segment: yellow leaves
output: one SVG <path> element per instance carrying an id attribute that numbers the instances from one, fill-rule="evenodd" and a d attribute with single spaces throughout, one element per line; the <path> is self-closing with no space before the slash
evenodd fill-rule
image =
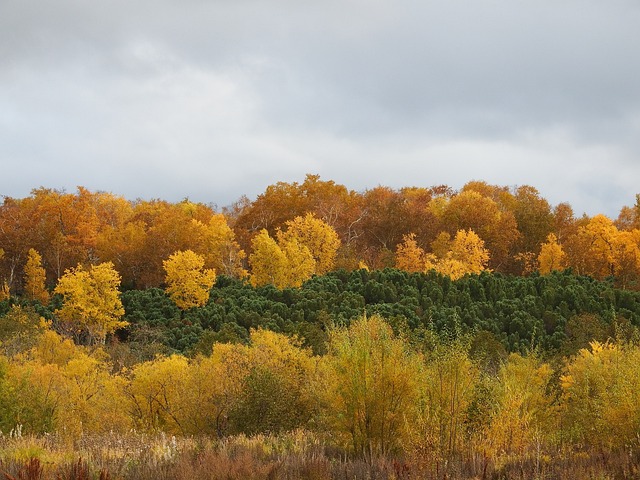
<path id="1" fill-rule="evenodd" d="M 561 375 L 560 378 L 560 383 L 561 387 L 564 391 L 568 391 L 572 388 L 575 383 L 575 378 L 571 375 Z"/>
<path id="2" fill-rule="evenodd" d="M 551 273 L 551 272 L 565 269 L 567 265 L 566 255 L 562 247 L 558 242 L 557 237 L 553 234 L 549 234 L 546 243 L 542 244 L 538 260 L 540 274 L 545 275 Z"/>
<path id="3" fill-rule="evenodd" d="M 285 284 L 281 286 L 275 285 L 279 288 L 290 287 L 300 287 L 304 281 L 308 280 L 316 272 L 316 262 L 311 252 L 307 246 L 301 243 L 295 238 L 284 238 L 278 242 L 287 261 L 286 267 L 283 271 Z"/>
<path id="4" fill-rule="evenodd" d="M 425 253 L 417 244 L 414 234 L 404 236 L 404 242 L 398 246 L 396 253 L 396 266 L 407 271 L 427 271 L 432 269 L 455 280 L 467 274 L 476 274 L 486 269 L 489 259 L 489 252 L 484 246 L 483 240 L 471 230 L 459 230 L 452 242 L 447 232 L 442 232 L 432 244 L 433 253 Z"/>
<path id="5" fill-rule="evenodd" d="M 36 250 L 29 249 L 27 261 L 24 270 L 25 283 L 24 287 L 27 298 L 38 301 L 44 305 L 48 303 L 50 296 L 45 286 L 46 276 L 45 270 L 42 266 L 42 258 Z"/>
<path id="6" fill-rule="evenodd" d="M 289 261 L 286 255 L 274 239 L 270 237 L 266 229 L 263 229 L 252 241 L 252 249 L 253 251 L 249 257 L 249 261 L 251 266 L 251 275 L 250 280 L 252 285 L 256 286 L 272 284 L 278 288 L 284 288 L 288 286 L 287 278 Z M 310 252 L 308 258 L 311 258 Z"/>
<path id="7" fill-rule="evenodd" d="M 603 215 L 597 215 L 590 219 L 585 219 L 584 224 L 578 228 L 576 233 L 568 237 L 561 247 L 553 236 L 549 236 L 546 244 L 543 244 L 539 260 L 541 273 L 545 273 L 549 270 L 560 269 L 569 265 L 579 274 L 592 276 L 601 279 L 612 276 L 616 278 L 617 283 L 620 287 L 625 288 L 637 279 L 640 272 L 640 230 L 619 230 L 614 222 Z"/>
<path id="8" fill-rule="evenodd" d="M 255 286 L 272 284 L 277 288 L 298 287 L 312 276 L 315 270 L 315 261 L 309 249 L 305 246 L 300 244 L 295 238 L 285 239 L 279 243 L 270 237 L 264 228 L 252 241 L 253 253 L 248 257 L 252 268 L 251 283 Z"/>
<path id="9" fill-rule="evenodd" d="M 126 431 L 131 425 L 123 396 L 122 377 L 109 374 L 109 366 L 104 359 L 104 353 L 99 349 L 89 353 L 88 349 L 74 345 L 69 339 L 64 339 L 53 331 L 47 330 L 36 337 L 36 344 L 29 352 L 12 358 L 10 365 L 10 381 L 17 422 L 24 424 L 27 431 L 54 431 L 63 436 L 76 438 L 83 433 L 100 433 L 112 430 Z"/>
<path id="10" fill-rule="evenodd" d="M 303 217 L 296 217 L 293 221 L 286 222 L 287 230 L 277 232 L 277 241 L 270 237 L 266 229 L 261 230 L 252 240 L 252 253 L 249 257 L 249 262 L 251 266 L 251 282 L 254 286 L 272 284 L 278 288 L 298 287 L 313 275 L 325 273 L 333 268 L 340 241 L 332 227 L 308 213 Z"/>
<path id="11" fill-rule="evenodd" d="M 422 272 L 425 268 L 425 253 L 423 249 L 419 247 L 416 241 L 415 234 L 411 233 L 411 234 L 403 236 L 403 243 L 399 244 L 396 251 L 396 268 L 410 272 Z"/>
<path id="12" fill-rule="evenodd" d="M 308 248 L 315 262 L 314 274 L 321 275 L 328 272 L 333 269 L 335 262 L 337 251 L 341 243 L 337 234 L 331 226 L 316 217 L 310 213 L 305 214 L 307 215 L 297 217 L 290 221 L 286 222 L 286 230 L 278 232 L 277 236 L 280 244 L 288 242 L 287 241 L 294 240 L 299 244 Z"/>
<path id="13" fill-rule="evenodd" d="M 39 338 L 30 355 L 36 360 L 44 364 L 54 364 L 60 366 L 64 366 L 78 353 L 78 349 L 70 339 L 65 339 L 52 330 L 46 330 Z"/>
<path id="14" fill-rule="evenodd" d="M 193 231 L 193 245 L 192 249 L 203 256 L 205 260 L 205 265 L 225 274 L 236 277 L 245 277 L 247 273 L 242 266 L 242 262 L 246 255 L 236 242 L 234 233 L 227 223 L 226 218 L 221 214 L 213 214 L 207 223 L 201 221 L 196 219 L 192 219 L 191 224 Z"/>
<path id="15" fill-rule="evenodd" d="M 125 431 L 132 426 L 127 410 L 123 408 L 126 404 L 123 386 L 124 379 L 118 375 L 110 375 L 107 364 L 95 357 L 79 352 L 61 368 L 62 380 L 57 388 L 60 394 L 59 403 L 60 407 L 56 415 L 58 425 L 63 426 L 64 432 L 71 437 L 76 437 L 84 433 L 104 433 L 110 431 Z"/>
<path id="16" fill-rule="evenodd" d="M 459 230 L 456 234 L 451 247 L 451 251 L 448 256 L 448 260 L 461 263 L 463 272 L 461 276 L 467 273 L 477 274 L 486 269 L 489 259 L 489 252 L 484 246 L 484 242 L 476 233 L 471 230 Z"/>
<path id="17" fill-rule="evenodd" d="M 176 252 L 163 262 L 166 273 L 165 281 L 167 285 L 166 291 L 171 298 L 178 307 L 184 310 L 195 307 L 205 305 L 209 298 L 209 293 L 216 280 L 216 275 L 214 270 L 210 269 L 204 269 L 204 258 L 190 250 Z"/>
<path id="18" fill-rule="evenodd" d="M 138 426 L 148 430 L 161 430 L 170 433 L 185 433 L 183 425 L 187 411 L 187 405 L 191 399 L 186 395 L 189 376 L 189 364 L 187 358 L 177 355 L 173 355 L 165 358 L 160 357 L 154 360 L 137 365 L 132 371 L 130 384 L 128 392 L 132 405 L 133 416 Z"/>
<path id="19" fill-rule="evenodd" d="M 549 365 L 540 361 L 535 355 L 523 356 L 511 353 L 506 363 L 501 366 L 495 388 L 495 405 L 488 427 L 484 433 L 483 441 L 487 450 L 497 457 L 513 454 L 523 456 L 533 451 L 536 442 L 554 432 L 552 399 L 546 392 L 553 373 Z"/>
<path id="20" fill-rule="evenodd" d="M 407 437 L 406 427 L 412 423 L 418 392 L 419 358 L 410 352 L 406 343 L 394 335 L 389 325 L 380 317 L 358 318 L 347 328 L 333 329 L 330 337 L 329 354 L 323 358 L 324 381 L 318 393 L 321 397 L 325 417 L 338 441 L 351 447 L 356 453 L 369 455 L 386 454 L 399 447 Z"/>
<path id="21" fill-rule="evenodd" d="M 138 426 L 147 430 L 161 430 L 172 433 L 191 434 L 225 434 L 230 431 L 259 433 L 299 427 L 309 417 L 312 398 L 308 387 L 315 362 L 308 350 L 300 348 L 298 342 L 280 334 L 261 330 L 251 332 L 251 344 L 247 346 L 238 344 L 215 344 L 211 357 L 197 357 L 190 361 L 181 356 L 161 357 L 134 367 L 130 374 L 131 382 L 128 391 L 131 402 L 131 410 Z"/>
<path id="22" fill-rule="evenodd" d="M 418 417 L 412 430 L 411 449 L 421 455 L 433 455 L 437 461 L 443 461 L 461 450 L 464 440 L 464 427 L 474 391 L 479 379 L 479 371 L 473 364 L 464 346 L 457 342 L 451 345 L 441 344 L 436 341 L 434 347 L 425 353 L 424 363 L 420 377 L 420 392 Z"/>
<path id="23" fill-rule="evenodd" d="M 279 370 L 285 375 L 300 373 L 309 374 L 313 367 L 313 363 L 310 352 L 306 349 L 303 349 L 300 341 L 269 330 L 251 330 L 250 339 L 249 358 L 250 362 L 256 365 L 261 365 L 275 370 Z M 296 380 L 292 379 L 295 382 L 300 382 L 300 379 Z M 298 388 L 302 386 L 302 384 L 298 384 Z"/>
<path id="24" fill-rule="evenodd" d="M 573 439 L 590 446 L 596 446 L 603 449 L 613 449 L 627 445 L 637 440 L 636 435 L 640 428 L 640 347 L 633 345 L 620 346 L 610 343 L 591 342 L 589 349 L 583 349 L 573 358 L 568 361 L 561 383 L 563 395 L 563 416 L 573 427 L 571 431 Z"/>
<path id="25" fill-rule="evenodd" d="M 93 265 L 86 269 L 80 265 L 75 269 L 67 270 L 53 292 L 63 295 L 64 301 L 63 307 L 54 311 L 66 328 L 71 333 L 80 341 L 84 336 L 89 343 L 97 342 L 104 343 L 106 335 L 113 332 L 117 329 L 126 326 L 126 322 L 120 320 L 124 313 L 118 288 L 120 284 L 120 277 L 113 267 L 112 263 L 108 262 L 97 265 Z"/>

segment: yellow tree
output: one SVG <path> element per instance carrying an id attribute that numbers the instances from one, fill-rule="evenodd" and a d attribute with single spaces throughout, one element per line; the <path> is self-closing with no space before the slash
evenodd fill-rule
<path id="1" fill-rule="evenodd" d="M 27 297 L 32 300 L 36 300 L 45 305 L 49 302 L 50 295 L 45 286 L 46 276 L 45 270 L 42 266 L 42 258 L 38 252 L 34 249 L 29 249 L 27 261 L 24 269 L 25 293 Z"/>
<path id="2" fill-rule="evenodd" d="M 216 343 L 210 356 L 196 358 L 192 365 L 192 369 L 187 388 L 193 400 L 192 409 L 188 412 L 184 426 L 187 433 L 214 434 L 220 437 L 230 432 L 229 416 L 238 403 L 244 389 L 244 380 L 249 373 L 251 367 L 249 357 L 249 347 L 241 344 Z"/>
<path id="3" fill-rule="evenodd" d="M 468 415 L 476 386 L 479 381 L 479 372 L 468 355 L 468 349 L 461 341 L 450 344 L 436 341 L 435 345 L 425 348 L 425 356 L 420 385 L 420 395 L 418 404 L 418 416 L 413 425 L 409 446 L 417 461 L 434 463 L 445 472 L 447 467 L 461 451 L 464 444 L 466 432 L 465 427 L 468 423 Z"/>
<path id="4" fill-rule="evenodd" d="M 286 270 L 288 266 L 288 261 L 285 254 L 275 240 L 271 237 L 265 228 L 252 240 L 252 252 L 249 257 L 249 261 L 251 268 L 251 275 L 250 280 L 252 285 L 256 286 L 272 284 L 279 288 L 284 288 L 286 285 Z"/>
<path id="5" fill-rule="evenodd" d="M 569 360 L 564 374 L 561 378 L 563 423 L 570 438 L 590 449 L 596 449 L 602 454 L 613 451 L 625 451 L 633 445 L 637 448 L 640 425 L 640 348 L 636 345 L 618 345 L 593 341 L 588 349 L 583 349 L 574 357 Z"/>
<path id="6" fill-rule="evenodd" d="M 247 273 L 242 264 L 243 259 L 247 256 L 236 241 L 234 232 L 229 226 L 223 214 L 214 214 L 207 224 L 195 219 L 192 221 L 197 228 L 197 240 L 198 252 L 202 254 L 205 258 L 205 265 L 215 269 L 216 271 L 225 273 L 227 275 L 241 278 L 246 277 Z"/>
<path id="7" fill-rule="evenodd" d="M 578 228 L 577 234 L 570 237 L 568 252 L 570 265 L 576 269 L 579 274 L 592 276 L 599 279 L 614 275 L 616 266 L 615 249 L 615 241 L 618 231 L 613 222 L 607 217 L 603 215 L 597 215 L 589 220 L 587 224 Z"/>
<path id="8" fill-rule="evenodd" d="M 310 419 L 315 400 L 310 387 L 312 374 L 315 370 L 315 363 L 310 350 L 302 348 L 300 340 L 266 330 L 251 330 L 250 344 L 246 350 L 246 360 L 241 391 L 229 412 L 229 420 L 232 431 L 250 435 L 260 433 L 278 433 L 304 427 Z"/>
<path id="9" fill-rule="evenodd" d="M 395 336 L 390 326 L 379 316 L 357 319 L 347 328 L 337 328 L 330 333 L 329 354 L 323 358 L 323 377 L 318 394 L 321 398 L 324 416 L 336 441 L 357 454 L 369 457 L 388 454 L 402 447 L 408 436 L 408 427 L 413 424 L 418 397 L 419 360 L 403 339 Z"/>
<path id="10" fill-rule="evenodd" d="M 109 371 L 110 365 L 97 355 L 90 355 L 82 351 L 76 351 L 71 359 L 60 368 L 61 377 L 60 382 L 56 387 L 59 397 L 57 404 L 59 408 L 55 416 L 59 431 L 67 435 L 76 437 L 86 433 L 94 434 L 112 432 L 128 432 L 132 427 L 130 417 L 123 406 L 127 404 L 124 393 L 125 379 L 118 375 L 111 375 Z"/>
<path id="11" fill-rule="evenodd" d="M 308 213 L 304 216 L 299 216 L 290 221 L 286 222 L 286 230 L 277 232 L 278 243 L 282 244 L 290 240 L 296 240 L 299 244 L 308 248 L 315 262 L 315 273 L 321 275 L 333 269 L 335 263 L 337 251 L 341 243 L 337 233 L 331 226 L 316 217 L 312 213 Z"/>
<path id="12" fill-rule="evenodd" d="M 517 227 L 517 223 L 513 212 L 500 206 L 497 201 L 473 190 L 467 189 L 452 197 L 449 201 L 443 214 L 442 220 L 451 234 L 463 230 L 471 230 L 478 234 L 486 243 L 486 247 L 491 253 L 492 268 L 497 268 L 506 266 L 510 260 L 511 252 L 521 235 Z M 496 190 L 496 197 L 502 196 Z M 490 186 L 488 190 L 494 190 Z"/>
<path id="13" fill-rule="evenodd" d="M 308 280 L 315 272 L 316 263 L 310 250 L 306 245 L 302 244 L 295 238 L 286 238 L 279 242 L 280 247 L 285 256 L 287 263 L 285 274 L 286 284 L 278 288 L 291 287 L 300 287 L 304 281 Z"/>
<path id="14" fill-rule="evenodd" d="M 101 349 L 95 349 L 91 352 L 50 330 L 46 330 L 35 337 L 35 345 L 28 351 L 12 360 L 13 389 L 12 394 L 14 422 L 21 423 L 31 432 L 39 432 L 43 427 L 50 432 L 54 431 L 67 437 L 76 438 L 84 432 L 99 433 L 110 431 L 128 432 L 131 426 L 127 410 L 123 408 L 122 377 L 108 373 L 110 368 Z"/>
<path id="15" fill-rule="evenodd" d="M 282 242 L 277 242 L 269 236 L 267 230 L 263 229 L 252 241 L 253 252 L 249 257 L 249 262 L 251 266 L 251 275 L 250 280 L 253 286 L 272 284 L 280 289 L 291 287 L 298 287 L 312 276 L 315 270 L 315 261 L 308 247 L 299 243 L 296 238 L 282 238 Z"/>
<path id="16" fill-rule="evenodd" d="M 525 458 L 533 453 L 555 429 L 553 418 L 552 398 L 547 392 L 553 373 L 549 364 L 541 362 L 535 355 L 525 357 L 514 353 L 509 356 L 508 361 L 501 366 L 493 394 L 493 409 L 487 428 L 482 431 L 480 441 L 498 464 L 505 458 Z"/>
<path id="17" fill-rule="evenodd" d="M 83 340 L 91 344 L 95 342 L 104 343 L 107 334 L 128 324 L 120 318 L 125 314 L 119 293 L 120 277 L 110 261 L 97 265 L 92 265 L 87 269 L 79 265 L 74 269 L 68 269 L 60 279 L 54 291 L 63 296 L 63 306 L 54 312 L 59 319 L 61 327 L 73 336 L 78 341 Z"/>
<path id="18" fill-rule="evenodd" d="M 640 230 L 634 229 L 630 231 L 619 231 L 615 238 L 614 247 L 616 263 L 615 268 L 615 273 L 618 284 L 624 289 L 635 280 L 637 280 L 640 273 Z"/>
<path id="19" fill-rule="evenodd" d="M 131 379 L 127 389 L 127 393 L 130 399 L 130 408 L 132 417 L 137 426 L 145 430 L 156 431 L 162 431 L 175 434 L 185 434 L 186 417 L 192 398 L 184 393 L 189 391 L 187 387 L 189 379 L 190 367 L 187 359 L 179 355 L 173 355 L 169 357 L 159 357 L 151 361 L 136 365 L 131 372 Z"/>
<path id="20" fill-rule="evenodd" d="M 538 260 L 540 274 L 545 275 L 550 273 L 553 271 L 564 270 L 567 266 L 566 255 L 556 236 L 552 233 L 548 235 L 546 243 L 542 244 Z"/>
<path id="21" fill-rule="evenodd" d="M 464 263 L 468 273 L 479 273 L 486 269 L 489 259 L 489 253 L 485 246 L 484 241 L 472 230 L 461 230 L 457 232 L 452 244 L 451 254 L 453 258 Z"/>
<path id="22" fill-rule="evenodd" d="M 425 253 L 423 249 L 418 246 L 415 234 L 411 233 L 403 236 L 403 242 L 397 246 L 396 253 L 396 268 L 410 272 L 421 272 L 425 270 Z"/>
<path id="23" fill-rule="evenodd" d="M 204 269 L 204 258 L 190 250 L 176 252 L 163 262 L 164 268 L 166 272 L 165 283 L 166 281 L 166 291 L 177 306 L 183 310 L 204 305 L 208 301 L 210 291 L 216 280 L 216 275 L 214 269 Z"/>
<path id="24" fill-rule="evenodd" d="M 437 271 L 455 280 L 467 274 L 477 274 L 486 269 L 489 259 L 489 252 L 484 246 L 484 242 L 473 230 L 459 230 L 450 245 L 450 249 L 444 258 L 439 258 L 433 265 L 433 259 L 428 259 L 427 268 L 432 264 Z"/>

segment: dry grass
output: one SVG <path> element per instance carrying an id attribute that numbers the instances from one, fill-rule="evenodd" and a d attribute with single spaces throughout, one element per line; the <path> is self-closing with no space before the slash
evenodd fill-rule
<path id="1" fill-rule="evenodd" d="M 442 464 L 422 462 L 418 459 L 382 458 L 369 461 L 350 458 L 342 452 L 327 448 L 315 434 L 297 431 L 279 436 L 232 437 L 221 440 L 209 438 L 180 438 L 132 432 L 126 435 L 85 436 L 74 442 L 52 435 L 38 437 L 26 436 L 0 436 L 0 480 L 280 480 L 456 480 L 500 479 L 509 480 L 536 479 L 540 480 L 581 479 L 605 480 L 640 479 L 640 452 L 626 452 L 608 456 L 586 453 L 572 453 L 564 455 L 544 455 L 543 461 L 514 459 L 497 466 L 479 457 L 462 458 Z"/>

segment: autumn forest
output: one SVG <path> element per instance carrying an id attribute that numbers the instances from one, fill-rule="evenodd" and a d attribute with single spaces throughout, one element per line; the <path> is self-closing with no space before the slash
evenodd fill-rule
<path id="1" fill-rule="evenodd" d="M 80 187 L 73 193 L 38 187 L 27 198 L 5 198 L 0 207 L 0 474 L 9 479 L 241 479 L 299 479 L 640 478 L 640 194 L 615 217 L 576 215 L 568 203 L 552 205 L 532 186 L 504 187 L 473 180 L 458 191 L 446 186 L 391 188 L 381 186 L 360 192 L 309 174 L 302 183 L 276 183 L 252 200 L 246 197 L 225 208 L 188 201 L 136 200 Z"/>

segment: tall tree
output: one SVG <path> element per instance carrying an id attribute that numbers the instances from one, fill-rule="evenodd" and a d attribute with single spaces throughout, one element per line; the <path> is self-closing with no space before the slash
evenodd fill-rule
<path id="1" fill-rule="evenodd" d="M 283 288 L 287 286 L 286 275 L 287 277 L 288 260 L 285 254 L 275 240 L 271 237 L 265 228 L 252 240 L 252 252 L 249 256 L 249 263 L 251 267 L 251 273 L 250 280 L 252 285 L 257 286 L 261 285 L 272 284 L 279 288 Z"/>
<path id="2" fill-rule="evenodd" d="M 541 247 L 540 253 L 538 257 L 539 272 L 543 275 L 549 274 L 553 271 L 564 270 L 567 266 L 566 255 L 562 247 L 559 243 L 556 236 L 552 233 L 548 235 L 547 240 Z"/>
<path id="3" fill-rule="evenodd" d="M 467 274 L 477 274 L 486 269 L 490 256 L 489 251 L 485 248 L 483 240 L 472 230 L 459 230 L 456 234 L 455 238 L 450 242 L 449 250 L 444 257 L 439 258 L 434 255 L 427 256 L 426 268 L 435 270 L 453 279 L 457 279 Z"/>
<path id="4" fill-rule="evenodd" d="M 315 261 L 315 268 L 314 273 L 318 275 L 324 274 L 330 271 L 334 268 L 337 252 L 340 245 L 340 240 L 334 229 L 329 225 L 316 217 L 310 213 L 286 222 L 286 230 L 278 232 L 277 236 L 279 244 L 283 244 L 294 239 L 300 245 L 308 248 Z"/>
<path id="5" fill-rule="evenodd" d="M 185 310 L 195 307 L 201 306 L 206 304 L 209 298 L 209 293 L 216 280 L 216 275 L 214 269 L 204 269 L 205 262 L 203 257 L 190 250 L 176 252 L 163 262 L 166 273 L 165 281 L 166 285 L 166 291 L 173 301 L 180 309 Z"/>
<path id="6" fill-rule="evenodd" d="M 412 353 L 404 340 L 395 336 L 390 326 L 379 316 L 357 319 L 347 328 L 339 328 L 331 332 L 328 355 L 323 358 L 327 383 L 322 385 L 320 394 L 323 402 L 325 417 L 332 429 L 336 440 L 350 446 L 355 453 L 369 458 L 390 453 L 399 448 L 408 437 L 408 426 L 412 425 L 418 398 L 419 358 Z"/>
<path id="7" fill-rule="evenodd" d="M 63 296 L 63 306 L 54 312 L 58 319 L 62 330 L 73 335 L 77 342 L 94 343 L 104 343 L 106 335 L 128 324 L 120 319 L 124 314 L 124 309 L 120 297 L 119 287 L 121 279 L 118 273 L 109 261 L 98 265 L 92 265 L 87 269 L 80 265 L 74 269 L 68 269 L 58 282 L 54 292 Z"/>
<path id="8" fill-rule="evenodd" d="M 493 199 L 486 197 L 475 191 L 467 190 L 455 196 L 449 201 L 443 214 L 443 222 L 447 227 L 447 231 L 452 235 L 461 230 L 472 230 L 486 242 L 486 247 L 492 255 L 488 266 L 495 270 L 507 269 L 512 259 L 513 250 L 521 235 L 517 228 L 517 223 L 512 211 L 503 210 Z"/>
<path id="9" fill-rule="evenodd" d="M 32 300 L 36 300 L 45 305 L 49 302 L 50 295 L 46 288 L 46 272 L 42 265 L 42 258 L 36 250 L 30 249 L 28 253 L 28 258 L 24 270 L 24 289 L 26 297 Z"/>
<path id="10" fill-rule="evenodd" d="M 249 261 L 251 268 L 250 282 L 255 286 L 271 284 L 280 289 L 291 287 L 299 287 L 314 274 L 316 262 L 309 248 L 301 243 L 294 237 L 283 237 L 277 243 L 264 228 L 252 241 L 253 251 L 249 257 Z"/>
<path id="11" fill-rule="evenodd" d="M 417 243 L 415 234 L 411 233 L 403 237 L 403 242 L 399 244 L 396 250 L 396 268 L 410 272 L 423 272 L 425 269 L 425 252 Z"/>

